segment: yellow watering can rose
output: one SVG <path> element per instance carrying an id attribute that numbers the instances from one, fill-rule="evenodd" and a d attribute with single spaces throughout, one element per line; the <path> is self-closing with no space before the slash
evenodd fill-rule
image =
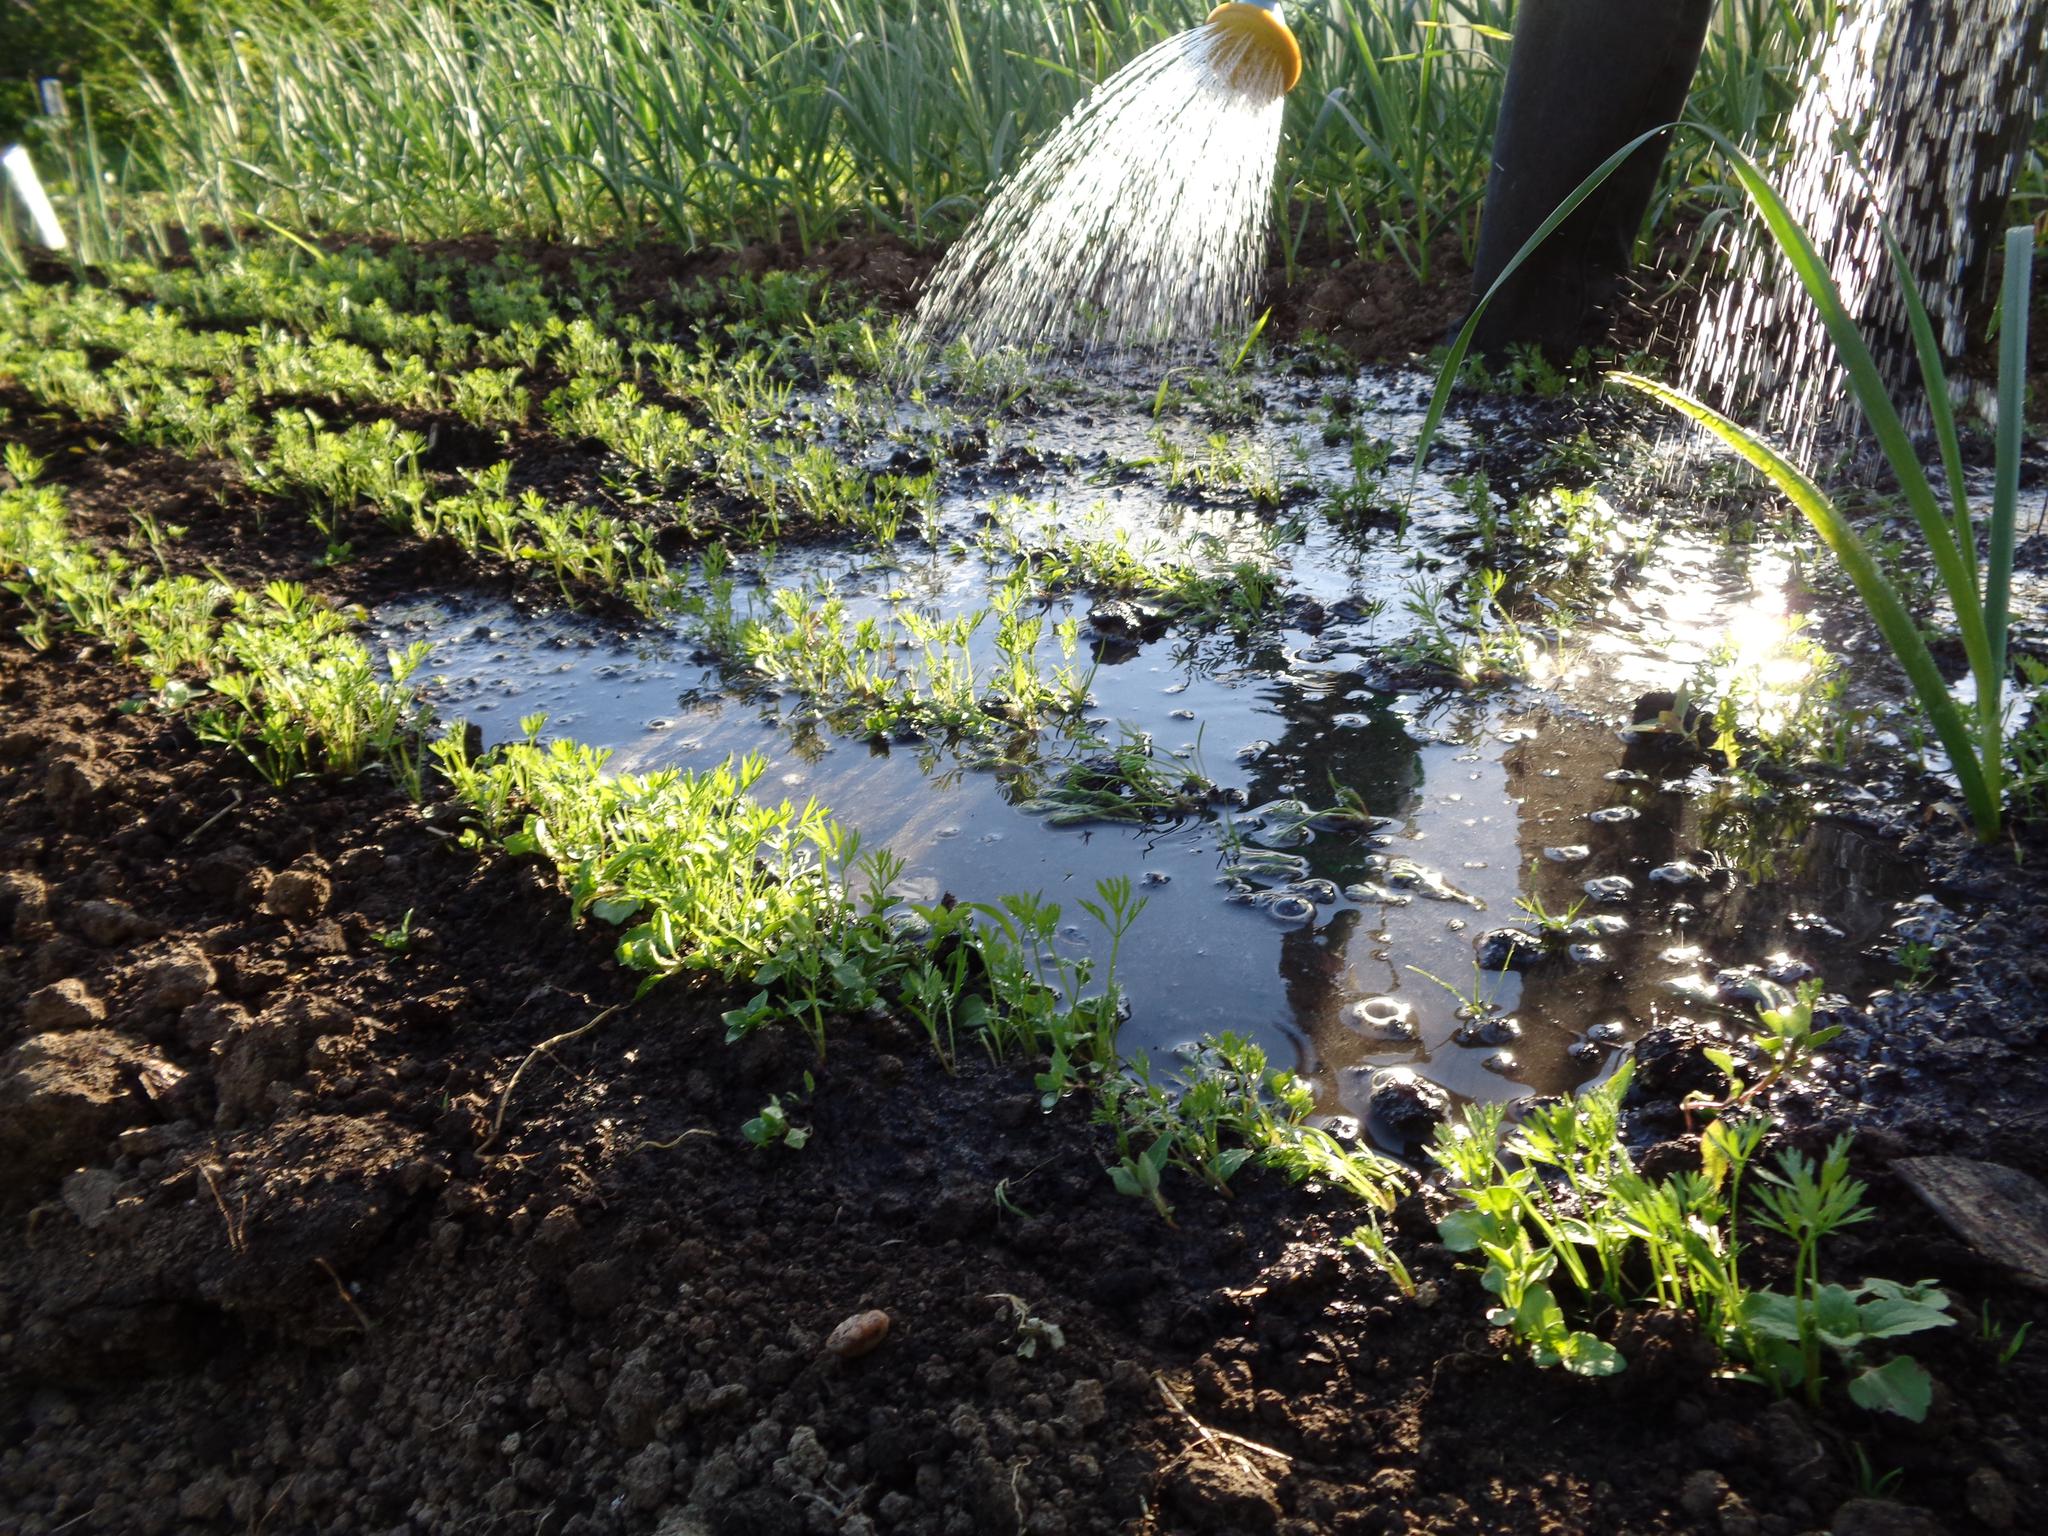
<path id="1" fill-rule="evenodd" d="M 1269 61 L 1279 70 L 1283 91 L 1291 91 L 1298 82 L 1303 70 L 1302 55 L 1297 41 L 1281 16 L 1279 5 L 1255 3 L 1251 0 L 1229 0 L 1214 9 L 1206 19 L 1209 23 L 1242 38 L 1247 46 L 1245 63 L 1239 66 L 1240 71 L 1254 60 Z"/>

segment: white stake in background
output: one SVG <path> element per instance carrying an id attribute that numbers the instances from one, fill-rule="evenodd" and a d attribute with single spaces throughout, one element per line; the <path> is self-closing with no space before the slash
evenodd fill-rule
<path id="1" fill-rule="evenodd" d="M 0 167 L 4 167 L 8 182 L 25 210 L 38 242 L 50 251 L 65 250 L 67 242 L 53 206 L 34 168 L 27 150 L 23 145 L 14 144 L 0 154 Z"/>

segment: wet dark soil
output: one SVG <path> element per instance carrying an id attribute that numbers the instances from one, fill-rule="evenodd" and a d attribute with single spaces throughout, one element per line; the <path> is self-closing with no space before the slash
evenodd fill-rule
<path id="1" fill-rule="evenodd" d="M 377 779 L 272 790 L 150 707 L 120 663 L 67 639 L 31 655 L 0 611 L 0 1535 L 60 1531 L 1023 1532 L 1891 1533 L 2035 1530 L 2048 1510 L 2048 1343 L 2029 1341 L 2003 1366 L 1997 1339 L 2048 1321 L 2048 1303 L 1954 1239 L 1888 1169 L 1903 1155 L 1961 1152 L 2048 1178 L 2048 844 L 1977 850 L 1936 810 L 1904 842 L 1955 919 L 1928 986 L 1849 1011 L 1828 1080 L 1779 1106 L 1802 1145 L 1848 1131 L 1879 1215 L 1836 1244 L 1832 1275 L 1943 1280 L 1968 1320 L 1914 1348 L 1939 1383 L 1925 1427 L 1865 1415 L 1832 1390 L 1819 1414 L 1711 1374 L 1711 1358 L 1678 1318 L 1642 1313 L 1597 1320 L 1633 1362 L 1620 1378 L 1590 1383 L 1509 1360 L 1475 1279 L 1430 1242 L 1435 1196 L 1406 1201 L 1394 1225 L 1424 1297 L 1409 1301 L 1336 1243 L 1360 1218 L 1337 1196 L 1248 1177 L 1234 1201 L 1175 1185 L 1176 1228 L 1110 1188 L 1108 1136 L 1073 1103 L 1042 1114 L 1025 1063 L 967 1062 L 951 1077 L 899 1020 L 842 1021 L 823 1064 L 793 1037 L 724 1045 L 717 989 L 668 986 L 643 999 L 536 866 L 465 853 L 443 805 L 420 812 Z M 286 575 L 345 602 L 480 578 L 468 558 L 361 531 L 355 560 L 329 568 L 304 517 L 238 489 L 226 471 L 31 421 L 83 533 L 113 541 L 139 510 L 192 530 L 175 547 L 245 583 Z M 1383 357 L 1427 349 L 1457 316 L 1461 287 L 1430 296 L 1383 269 L 1334 269 L 1291 297 L 1286 319 Z M 753 1149 L 738 1130 L 775 1093 L 813 1134 L 802 1151 Z M 833 257 L 870 288 L 915 282 L 915 254 L 871 241 Z M 824 1341 L 849 1316 L 878 1308 L 891 1322 L 873 1353 L 842 1359 Z M 1669 1096 L 1638 1107 L 1652 1162 L 1688 1154 Z M 1699 1041 L 1646 1041 L 1682 1084 Z M 674 257 L 641 251 L 647 293 L 666 292 Z"/>
<path id="2" fill-rule="evenodd" d="M 1358 1219 L 1336 1196 L 1250 1178 L 1235 1201 L 1174 1187 L 1177 1228 L 1111 1191 L 1106 1136 L 1073 1104 L 1041 1114 L 1025 1063 L 967 1062 L 951 1077 L 900 1021 L 845 1021 L 821 1064 L 793 1037 L 724 1046 L 716 992 L 673 985 L 642 999 L 535 866 L 462 851 L 442 806 L 422 814 L 375 779 L 270 790 L 148 708 L 119 664 L 65 639 L 45 654 L 0 648 L 0 1492 L 0 1532 L 212 1530 L 818 1532 L 1849 1532 L 2034 1529 L 2044 1503 L 2046 1353 L 2030 1343 L 2005 1367 L 1973 1322 L 1915 1350 L 1940 1383 L 1934 1416 L 1919 1430 L 1863 1414 L 1832 1393 L 1820 1416 L 1709 1374 L 1709 1357 L 1674 1317 L 1602 1318 L 1634 1363 L 1613 1381 L 1589 1383 L 1506 1360 L 1475 1281 L 1429 1244 L 1429 1197 L 1404 1203 L 1395 1226 L 1425 1296 L 1410 1302 L 1334 1244 Z M 1972 1256 L 1885 1172 L 1904 1152 L 1964 1150 L 2043 1175 L 2044 860 L 1968 851 L 1937 823 L 1920 837 L 1962 919 L 1931 990 L 1881 1005 L 1845 1039 L 1861 1098 L 1819 1094 L 1792 1108 L 1806 1142 L 1850 1128 L 1881 1215 L 1837 1248 L 1840 1275 L 1938 1276 L 2009 1335 L 2048 1307 Z M 774 1093 L 814 1135 L 802 1151 L 752 1149 L 738 1129 Z M 873 1353 L 841 1359 L 823 1341 L 847 1317 L 875 1308 L 891 1321 Z M 1879 1503 L 1856 1499 L 1862 1464 L 1903 1474 Z"/>

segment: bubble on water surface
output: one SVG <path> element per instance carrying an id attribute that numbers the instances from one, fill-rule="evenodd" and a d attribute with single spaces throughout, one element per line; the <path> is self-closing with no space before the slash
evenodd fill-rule
<path id="1" fill-rule="evenodd" d="M 1419 1033 L 1412 1005 L 1402 999 L 1384 996 L 1374 996 L 1349 1003 L 1339 1010 L 1338 1018 L 1346 1027 L 1369 1038 L 1402 1043 L 1416 1039 Z"/>

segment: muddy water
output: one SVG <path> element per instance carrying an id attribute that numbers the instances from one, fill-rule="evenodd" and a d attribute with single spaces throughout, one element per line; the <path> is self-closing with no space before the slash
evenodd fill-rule
<path id="1" fill-rule="evenodd" d="M 957 750 L 935 742 L 869 743 L 837 732 L 798 698 L 736 686 L 679 626 L 622 633 L 577 616 L 419 597 L 375 616 L 388 640 L 432 639 L 439 708 L 502 741 L 536 710 L 559 732 L 615 748 L 617 766 L 702 768 L 750 751 L 769 758 L 768 790 L 821 801 L 909 862 L 902 894 L 918 900 L 1032 890 L 1064 906 L 1063 945 L 1084 954 L 1097 938 L 1077 905 L 1101 877 L 1130 875 L 1149 903 L 1123 953 L 1121 976 L 1135 1006 L 1124 1044 L 1162 1056 L 1225 1029 L 1254 1036 L 1313 1080 L 1328 1113 L 1363 1115 L 1374 1071 L 1406 1065 L 1460 1097 L 1499 1099 L 1565 1090 L 1604 1074 L 1642 1030 L 1679 1017 L 1747 1019 L 1756 971 L 1865 991 L 1877 980 L 1868 957 L 1910 889 L 1888 847 L 1795 788 L 1758 803 L 1689 760 L 1661 759 L 1618 733 L 1641 692 L 1675 686 L 1725 633 L 1754 636 L 1777 625 L 1782 564 L 1675 531 L 1538 659 L 1541 682 L 1476 691 L 1400 685 L 1397 648 L 1418 626 L 1402 602 L 1411 581 L 1463 572 L 1470 529 L 1457 446 L 1420 485 L 1407 528 L 1339 529 L 1322 508 L 1352 478 L 1348 449 L 1326 447 L 1307 394 L 1299 418 L 1255 430 L 1281 479 L 1301 482 L 1285 514 L 1299 525 L 1272 556 L 1292 597 L 1286 619 L 1239 638 L 1178 627 L 1144 643 L 1101 644 L 1086 727 L 1109 741 L 1132 729 L 1198 766 L 1232 801 L 1176 823 L 1059 825 L 1033 803 L 1061 766 L 1098 749 L 1081 726 Z M 1076 399 L 1010 430 L 1038 447 L 1045 465 L 996 482 L 957 475 L 931 540 L 905 538 L 887 557 L 851 546 L 781 554 L 771 571 L 740 563 L 754 584 L 829 581 L 856 614 L 885 614 L 895 602 L 947 614 L 982 605 L 991 579 L 973 541 L 996 494 L 1027 497 L 1041 523 L 1124 531 L 1179 556 L 1256 547 L 1272 516 L 1164 484 L 1128 461 L 1157 453 L 1148 394 Z M 1581 923 L 1572 950 L 1519 972 L 1478 964 L 1488 931 L 1526 921 L 1518 897 Z M 1422 381 L 1390 374 L 1359 381 L 1356 404 L 1378 436 L 1411 440 Z M 1358 794 L 1374 824 L 1303 831 L 1264 808 L 1279 800 L 1333 804 L 1333 784 Z M 1086 596 L 1048 603 L 1047 620 L 1089 613 Z"/>

